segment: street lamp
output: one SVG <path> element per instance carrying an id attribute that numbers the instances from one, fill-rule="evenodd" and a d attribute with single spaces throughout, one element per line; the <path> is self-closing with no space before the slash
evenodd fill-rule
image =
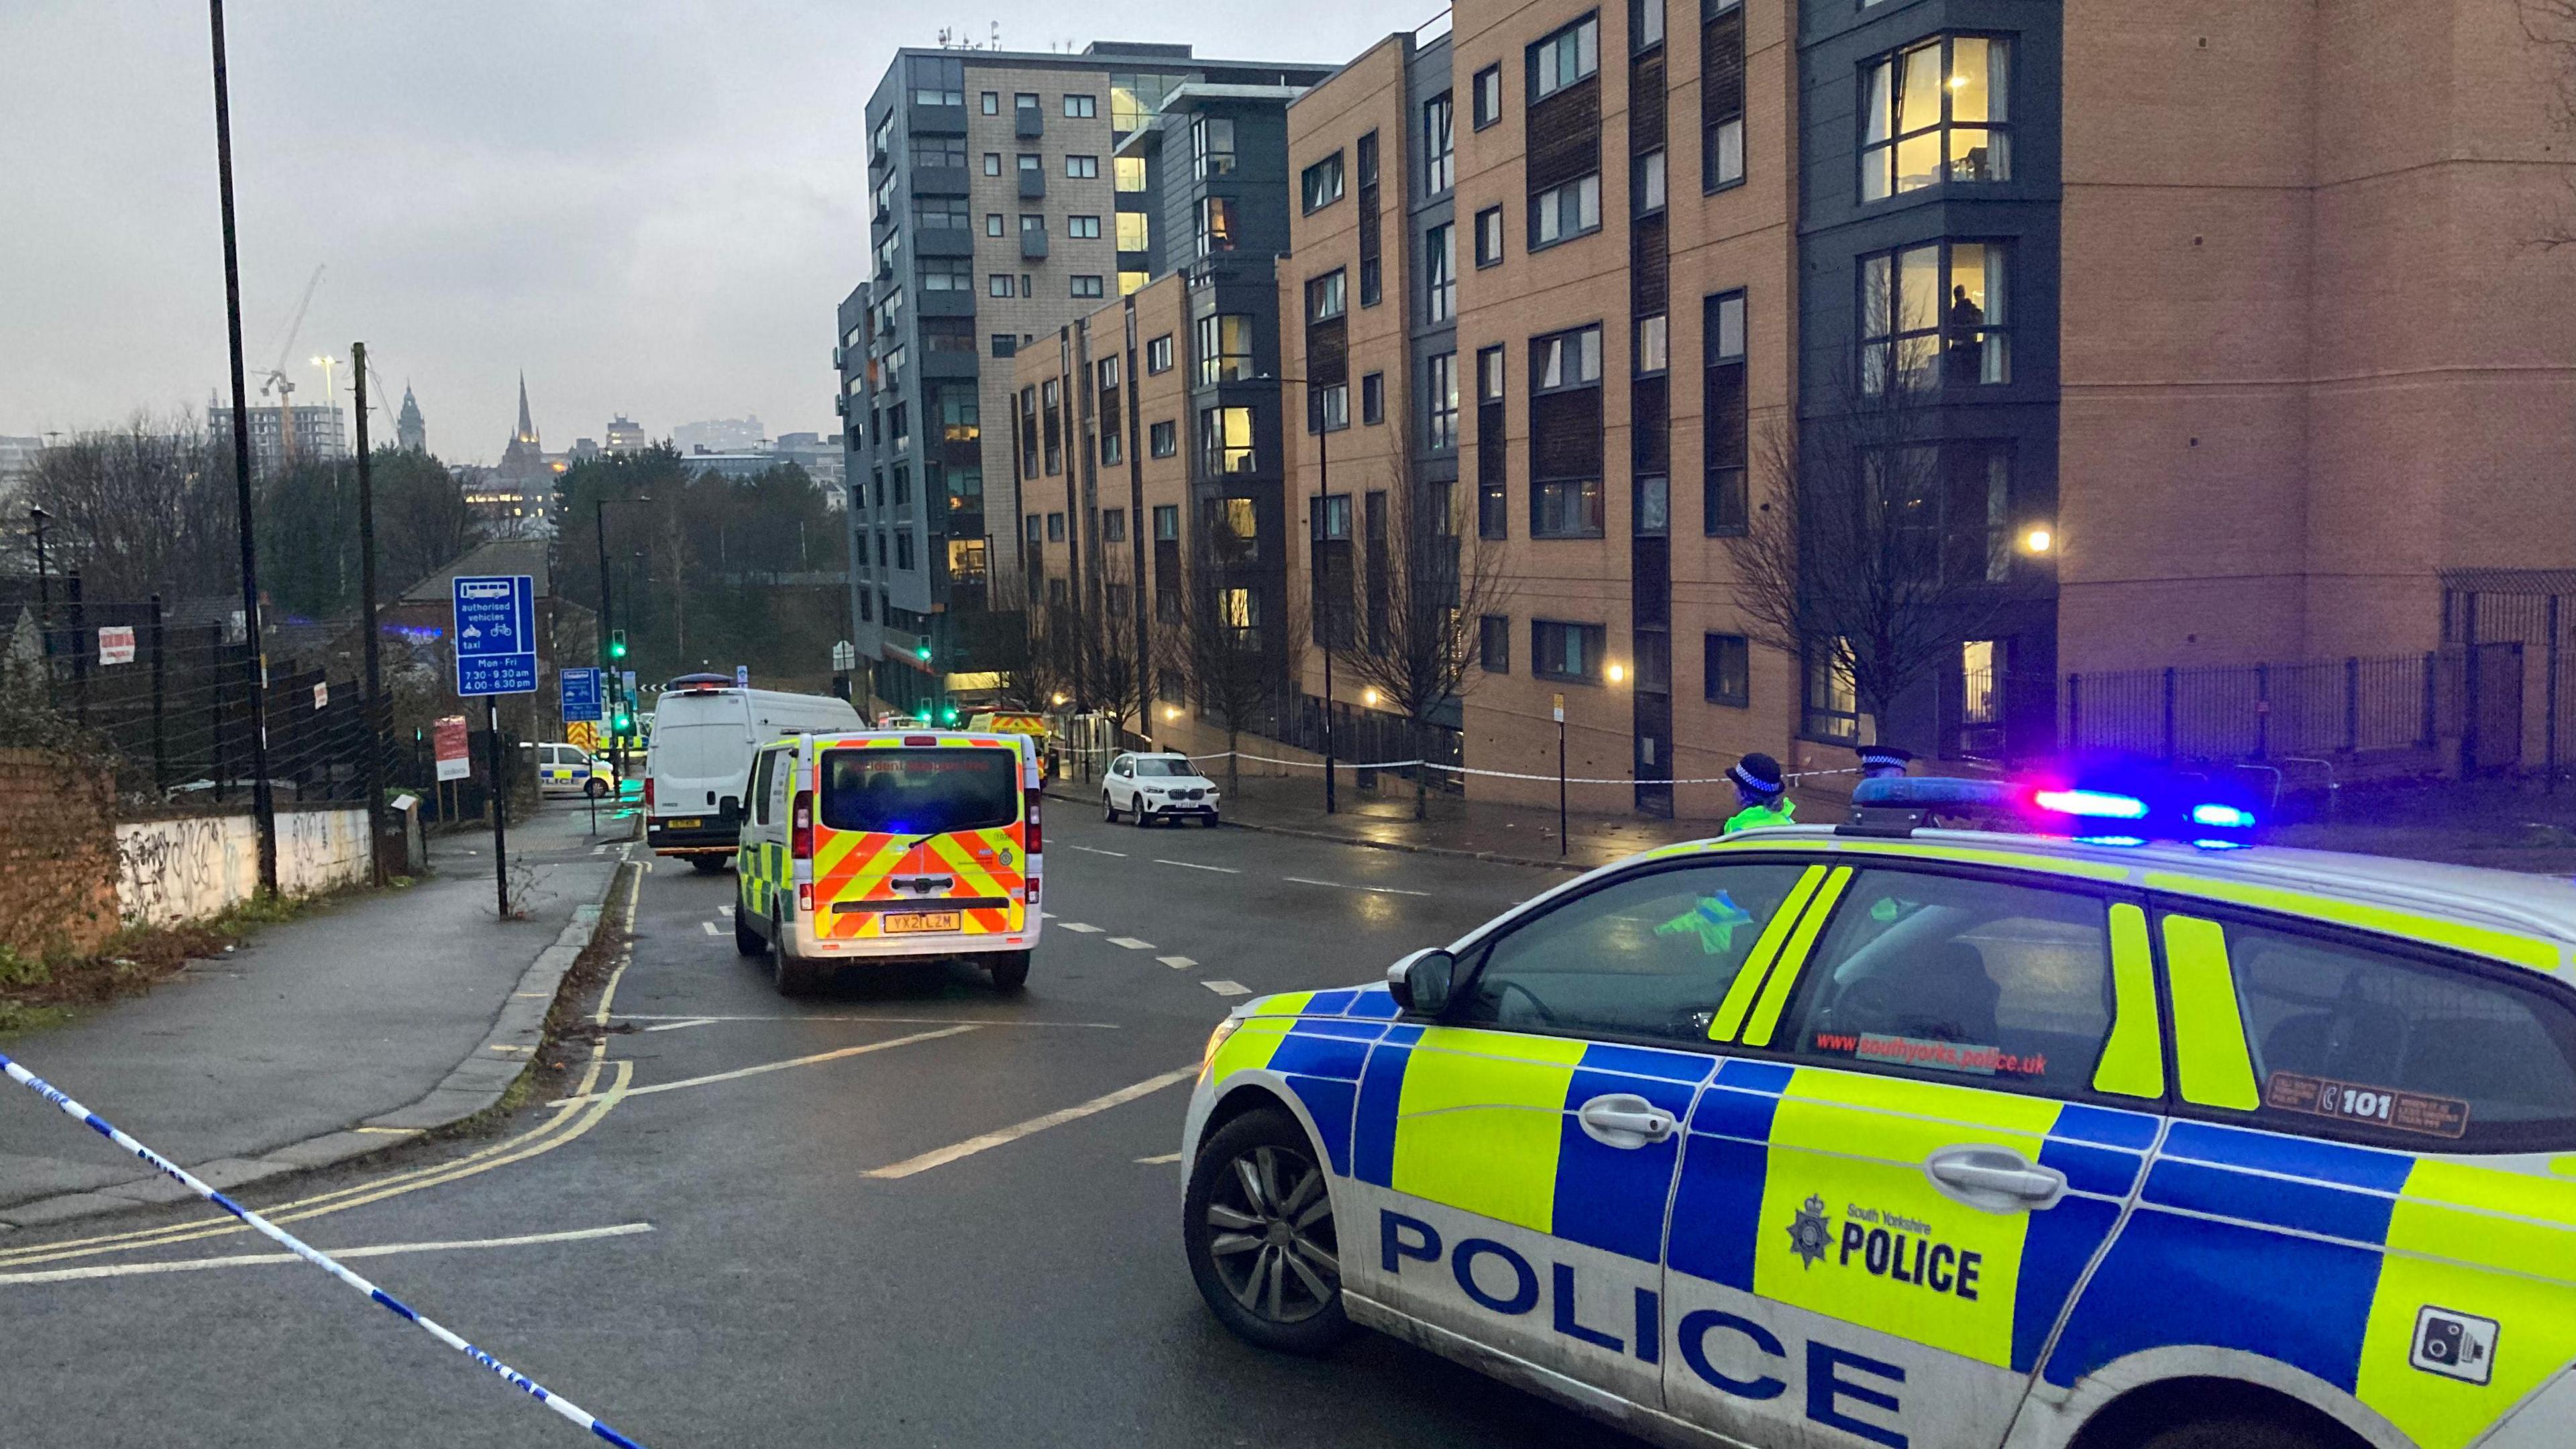
<path id="1" fill-rule="evenodd" d="M 2035 555 L 2045 555 L 2053 549 L 2055 540 L 2052 529 L 2044 524 L 2035 524 L 2027 529 L 2021 541 L 2025 551 Z"/>
<path id="2" fill-rule="evenodd" d="M 51 516 L 41 506 L 31 505 L 29 512 L 34 531 L 35 552 L 39 575 L 40 609 L 50 610 L 50 589 L 44 526 Z"/>

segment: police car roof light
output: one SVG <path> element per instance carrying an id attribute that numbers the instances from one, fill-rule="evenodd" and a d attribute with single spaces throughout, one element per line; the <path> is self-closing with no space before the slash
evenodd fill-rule
<path id="1" fill-rule="evenodd" d="M 2193 807 L 2189 814 L 2193 824 L 2214 828 L 2250 829 L 2257 823 L 2253 812 L 2231 805 L 2216 803 L 2203 803 Z"/>
<path id="2" fill-rule="evenodd" d="M 2105 791 L 2078 789 L 2043 789 L 2034 792 L 2031 799 L 2039 808 L 2057 813 L 2096 818 L 2136 820 L 2145 818 L 2149 812 L 2146 802 L 2134 796 Z"/>

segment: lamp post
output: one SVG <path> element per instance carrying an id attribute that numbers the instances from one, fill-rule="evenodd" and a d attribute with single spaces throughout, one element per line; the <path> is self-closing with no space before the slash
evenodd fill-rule
<path id="1" fill-rule="evenodd" d="M 45 525 L 51 515 L 40 506 L 31 506 L 29 511 L 34 531 L 35 554 L 39 575 L 40 610 L 50 610 L 50 588 L 45 537 Z"/>
<path id="2" fill-rule="evenodd" d="M 614 703 L 622 698 L 620 661 L 611 658 L 612 626 L 611 595 L 604 517 L 607 503 L 650 503 L 649 494 L 622 499 L 609 499 L 604 494 L 594 499 L 594 525 L 599 585 L 598 648 L 611 708 L 607 711 L 611 730 L 610 752 L 613 771 L 620 783 L 621 793 L 626 772 L 626 762 L 622 733 L 616 731 Z"/>

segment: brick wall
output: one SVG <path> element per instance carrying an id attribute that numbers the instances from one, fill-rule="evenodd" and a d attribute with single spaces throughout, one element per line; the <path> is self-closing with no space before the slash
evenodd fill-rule
<path id="1" fill-rule="evenodd" d="M 61 760 L 32 750 L 0 750 L 0 944 L 30 957 L 64 949 L 85 953 L 99 948 L 118 927 L 115 856 L 107 780 L 66 770 Z"/>

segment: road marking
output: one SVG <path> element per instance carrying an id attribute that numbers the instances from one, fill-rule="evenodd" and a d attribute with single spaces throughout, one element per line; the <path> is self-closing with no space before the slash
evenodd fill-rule
<path id="1" fill-rule="evenodd" d="M 1063 1124 L 1116 1107 L 1197 1075 L 1196 1065 L 1176 1069 L 1085 1102 L 991 1132 L 884 1167 L 868 1171 L 865 1176 L 886 1181 L 905 1178 Z"/>
<path id="2" fill-rule="evenodd" d="M 1043 1021 L 972 1018 L 936 1018 L 842 1014 L 719 1014 L 699 1015 L 620 1013 L 620 1020 L 642 1022 L 712 1023 L 729 1022 L 820 1022 L 833 1023 L 957 1025 L 994 1028 L 1061 1027 L 1096 1029 L 1122 1029 L 1118 1023 L 1091 1021 Z"/>
<path id="3" fill-rule="evenodd" d="M 1091 847 L 1068 843 L 1069 848 L 1090 853 L 1120 858 L 1127 858 L 1127 853 L 1118 851 Z"/>
<path id="4" fill-rule="evenodd" d="M 1343 890 L 1356 890 L 1382 894 L 1389 894 L 1429 898 L 1431 892 L 1365 884 L 1351 885 L 1337 882 L 1297 877 L 1283 877 L 1285 881 Z"/>
<path id="5" fill-rule="evenodd" d="M 721 932 L 716 924 L 711 922 L 701 922 L 702 931 L 708 936 L 713 937 L 719 936 Z"/>
<path id="6" fill-rule="evenodd" d="M 818 1064 L 935 1039 L 959 1035 L 979 1029 L 976 1024 L 951 1027 L 718 1073 L 628 1089 L 622 1094 L 628 1098 L 749 1077 L 792 1068 Z M 562 1105 L 584 1101 L 584 1097 L 576 1095 L 563 1098 L 547 1105 Z"/>
<path id="7" fill-rule="evenodd" d="M 1155 858 L 1153 863 L 1228 874 L 1241 874 L 1241 870 L 1198 863 Z"/>
<path id="8" fill-rule="evenodd" d="M 1150 950 L 1154 949 L 1151 943 L 1131 937 L 1108 938 L 1108 943 L 1132 950 Z"/>
<path id="9" fill-rule="evenodd" d="M 1232 980 L 1217 979 L 1201 981 L 1203 986 L 1221 996 L 1238 996 L 1248 994 L 1250 989 Z"/>
<path id="10" fill-rule="evenodd" d="M 1100 933 L 1104 928 L 1092 924 L 1077 922 L 1063 922 L 1062 929 L 1080 933 Z"/>
<path id="11" fill-rule="evenodd" d="M 302 1262 L 294 1253 L 278 1252 L 0 1274 L 0 1285 L 52 1283 L 185 1272 L 234 1267 Z M 639 1222 L 606 1227 L 490 1239 L 400 1243 L 331 1250 L 331 1256 L 343 1260 L 412 1254 L 553 1244 L 651 1233 L 651 1224 Z"/>
<path id="12" fill-rule="evenodd" d="M 1140 1165 L 1161 1165 L 1178 1163 L 1181 1159 L 1181 1154 L 1176 1152 L 1168 1154 L 1136 1158 L 1134 1162 Z"/>
<path id="13" fill-rule="evenodd" d="M 1191 958 L 1177 955 L 1166 955 L 1156 958 L 1163 964 L 1174 969 L 1187 969 L 1199 964 Z"/>
<path id="14" fill-rule="evenodd" d="M 360 1126 L 350 1129 L 358 1133 L 373 1135 L 406 1136 L 418 1135 L 425 1129 Z"/>
<path id="15" fill-rule="evenodd" d="M 643 1028 L 649 1032 L 667 1031 L 714 1024 L 715 1018 L 694 1018 L 667 1022 Z"/>
<path id="16" fill-rule="evenodd" d="M 488 1048 L 496 1053 L 511 1054 L 532 1054 L 535 1049 L 532 1045 L 522 1044 L 493 1044 Z"/>

